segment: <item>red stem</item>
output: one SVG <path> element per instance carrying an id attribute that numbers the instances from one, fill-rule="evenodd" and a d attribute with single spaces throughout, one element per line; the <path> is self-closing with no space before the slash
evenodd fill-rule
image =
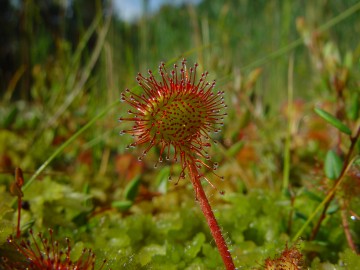
<path id="1" fill-rule="evenodd" d="M 211 232 L 223 261 L 225 266 L 227 270 L 232 270 L 236 269 L 234 264 L 230 253 L 221 231 L 205 193 L 201 184 L 200 179 L 197 168 L 195 164 L 191 162 L 189 162 L 188 166 L 190 174 L 191 181 L 193 185 L 195 191 L 196 199 L 198 200 L 203 213 L 206 219 Z"/>
<path id="2" fill-rule="evenodd" d="M 349 225 L 348 218 L 348 214 L 346 206 L 344 201 L 342 201 L 341 214 L 342 222 L 344 230 L 349 247 L 357 254 L 358 253 L 357 250 L 356 246 L 352 238 Z"/>
<path id="3" fill-rule="evenodd" d="M 21 235 L 20 225 L 21 215 L 21 207 L 22 201 L 21 196 L 18 196 L 18 210 L 17 225 L 17 231 L 16 236 L 18 239 Z"/>

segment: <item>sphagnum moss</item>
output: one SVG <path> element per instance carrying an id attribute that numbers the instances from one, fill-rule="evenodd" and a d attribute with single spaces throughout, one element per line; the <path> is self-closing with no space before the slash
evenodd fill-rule
<path id="1" fill-rule="evenodd" d="M 211 83 L 206 81 L 207 73 L 203 73 L 196 81 L 197 64 L 188 69 L 184 59 L 179 68 L 176 64 L 170 73 L 166 71 L 165 64 L 160 64 L 159 71 L 162 80 L 157 80 L 150 70 L 149 77 L 145 77 L 139 73 L 136 80 L 143 90 L 143 94 L 136 94 L 128 89 L 121 95 L 121 100 L 126 102 L 135 110 L 129 110 L 130 117 L 121 117 L 119 121 L 129 121 L 135 124 L 131 129 L 121 131 L 121 134 L 131 134 L 136 140 L 127 147 L 134 147 L 146 144 L 145 149 L 139 159 L 140 161 L 154 145 L 160 148 L 159 162 L 163 161 L 164 155 L 166 160 L 180 161 L 182 169 L 179 178 L 184 178 L 187 170 L 194 188 L 196 197 L 206 218 L 212 234 L 227 269 L 235 269 L 231 256 L 201 184 L 200 180 L 203 176 L 198 169 L 204 166 L 213 171 L 217 168 L 217 163 L 210 163 L 210 157 L 206 150 L 210 145 L 210 133 L 220 131 L 219 126 L 223 125 L 223 119 L 226 114 L 222 111 L 226 108 L 223 97 L 224 91 L 213 92 L 215 81 Z"/>

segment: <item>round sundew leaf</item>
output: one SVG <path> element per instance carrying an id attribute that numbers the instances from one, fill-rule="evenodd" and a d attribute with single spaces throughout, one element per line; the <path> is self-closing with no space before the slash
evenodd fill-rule
<path id="1" fill-rule="evenodd" d="M 343 162 L 341 159 L 333 150 L 329 150 L 326 155 L 325 159 L 324 170 L 326 177 L 332 180 L 333 180 L 337 179 L 340 175 L 343 166 Z"/>
<path id="2" fill-rule="evenodd" d="M 204 102 L 199 94 L 191 92 L 184 92 L 176 96 L 174 95 L 167 99 L 163 97 L 154 99 L 151 112 L 147 113 L 148 122 L 147 123 L 152 138 L 155 134 L 160 134 L 165 141 L 170 142 L 175 142 L 180 143 L 192 137 L 199 132 L 200 128 L 205 126 L 208 112 L 206 108 L 201 106 L 202 102 Z"/>
<path id="3" fill-rule="evenodd" d="M 315 108 L 314 110 L 316 113 L 330 124 L 337 128 L 340 131 L 348 135 L 351 135 L 351 130 L 348 126 L 343 123 L 338 119 L 329 113 L 319 108 Z"/>
<path id="4" fill-rule="evenodd" d="M 184 59 L 179 66 L 175 65 L 171 72 L 167 72 L 164 62 L 159 66 L 160 81 L 158 81 L 149 69 L 149 77 L 144 77 L 140 72 L 137 77 L 138 83 L 143 90 L 140 94 L 127 89 L 121 95 L 121 99 L 133 108 L 127 112 L 131 115 L 120 120 L 133 122 L 133 127 L 121 133 L 134 136 L 134 141 L 128 147 L 135 147 L 143 145 L 145 148 L 140 160 L 154 147 L 160 148 L 159 163 L 165 158 L 180 162 L 182 169 L 180 177 L 184 175 L 188 163 L 199 157 L 209 158 L 206 150 L 211 144 L 208 137 L 214 132 L 219 132 L 226 114 L 224 111 L 226 107 L 224 100 L 224 91 L 214 91 L 215 81 L 211 82 L 205 81 L 209 73 L 205 72 L 200 75 L 196 70 L 198 65 L 188 68 Z"/>

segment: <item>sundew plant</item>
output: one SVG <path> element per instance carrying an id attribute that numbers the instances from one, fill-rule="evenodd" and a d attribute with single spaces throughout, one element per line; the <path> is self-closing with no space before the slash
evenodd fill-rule
<path id="1" fill-rule="evenodd" d="M 216 170 L 217 164 L 208 165 L 201 160 L 210 158 L 205 148 L 210 146 L 209 139 L 209 133 L 213 131 L 218 132 L 217 125 L 223 125 L 222 119 L 226 114 L 221 111 L 226 107 L 222 96 L 224 92 L 212 92 L 216 82 L 210 83 L 206 81 L 207 73 L 203 73 L 198 81 L 196 77 L 197 64 L 187 70 L 186 61 L 183 59 L 179 72 L 176 64 L 170 73 L 166 72 L 164 63 L 158 68 L 162 79 L 158 82 L 150 70 L 149 73 L 150 77 L 146 78 L 139 74 L 137 78 L 138 83 L 144 89 L 144 94 L 136 95 L 127 89 L 120 99 L 126 102 L 136 110 L 127 112 L 135 117 L 129 118 L 120 117 L 120 121 L 124 120 L 134 122 L 134 126 L 129 130 L 121 131 L 121 134 L 126 133 L 130 134 L 138 139 L 128 147 L 144 144 L 149 144 L 139 158 L 141 160 L 153 146 L 158 146 L 160 150 L 159 162 L 163 162 L 163 155 L 167 156 L 165 160 L 170 160 L 170 150 L 175 151 L 171 160 L 176 161 L 180 160 L 181 166 L 180 178 L 185 178 L 185 171 L 189 172 L 195 193 L 195 197 L 199 202 L 222 258 L 227 269 L 235 269 L 230 253 L 199 179 L 203 176 L 199 170 L 203 166 L 212 170 Z"/>
<path id="2" fill-rule="evenodd" d="M 174 1 L 116 1 L 6 1 L 1 4 L 0 88 L 0 269 L 92 269 L 96 270 L 119 269 L 315 269 L 359 270 L 360 260 L 360 37 L 360 3 L 356 1 L 236 1 L 230 0 Z"/>

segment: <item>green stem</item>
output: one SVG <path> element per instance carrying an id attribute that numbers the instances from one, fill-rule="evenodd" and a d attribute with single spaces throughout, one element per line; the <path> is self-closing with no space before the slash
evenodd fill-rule
<path id="1" fill-rule="evenodd" d="M 290 168 L 290 163 L 291 155 L 290 157 L 291 139 L 291 135 L 293 116 L 293 76 L 294 58 L 295 57 L 291 56 L 289 61 L 288 78 L 288 108 L 287 106 L 288 123 L 286 139 L 284 153 L 284 158 L 283 179 L 283 192 L 287 191 L 289 186 Z"/>
<path id="2" fill-rule="evenodd" d="M 347 155 L 346 156 L 342 170 L 332 189 L 330 190 L 325 198 L 318 206 L 308 218 L 306 221 L 293 238 L 292 241 L 297 241 L 297 240 L 303 233 L 306 228 L 315 217 L 319 211 L 325 207 L 325 212 L 330 201 L 334 198 L 336 190 L 339 187 L 343 180 L 346 173 L 354 161 L 356 157 L 351 160 L 350 159 L 352 155 L 355 148 L 355 146 L 360 136 L 360 125 L 354 137 L 351 138 L 351 143 L 350 148 Z"/>
<path id="3" fill-rule="evenodd" d="M 299 238 L 303 233 L 306 228 L 315 217 L 320 210 L 327 204 L 332 200 L 336 190 L 342 181 L 343 178 L 341 178 L 334 187 L 330 190 L 328 194 L 325 198 L 318 206 L 308 218 L 306 221 L 296 234 L 292 239 L 292 242 L 294 242 L 298 240 Z"/>

